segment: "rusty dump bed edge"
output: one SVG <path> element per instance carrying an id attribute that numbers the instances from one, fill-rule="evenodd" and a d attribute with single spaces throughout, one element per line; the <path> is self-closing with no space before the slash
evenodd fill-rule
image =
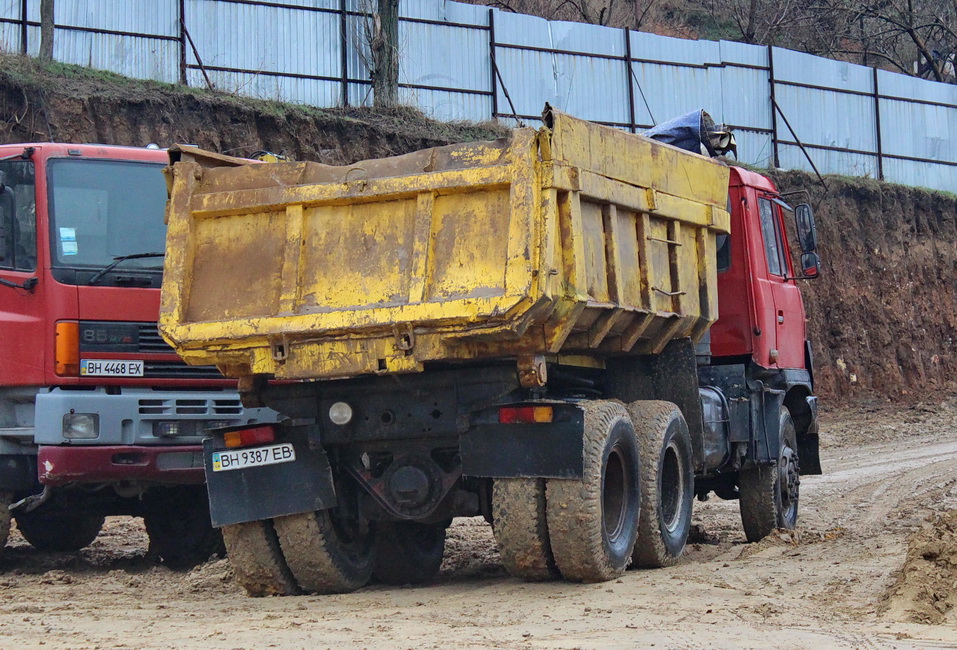
<path id="1" fill-rule="evenodd" d="M 191 364 L 217 364 L 230 376 L 268 374 L 283 378 L 327 378 L 421 370 L 427 361 L 468 360 L 564 353 L 600 358 L 611 355 L 655 353 L 676 337 L 700 337 L 717 317 L 715 237 L 729 229 L 727 206 L 728 167 L 718 162 L 625 132 L 579 120 L 555 111 L 549 115 L 550 129 L 516 129 L 505 139 L 446 146 L 339 167 L 307 162 L 255 164 L 182 146 L 169 173 L 168 241 L 160 320 L 162 336 Z"/>

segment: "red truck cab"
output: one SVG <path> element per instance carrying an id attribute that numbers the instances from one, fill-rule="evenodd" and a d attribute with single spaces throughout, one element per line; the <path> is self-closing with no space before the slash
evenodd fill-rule
<path id="1" fill-rule="evenodd" d="M 165 239 L 166 186 L 162 172 L 168 155 L 160 149 L 52 143 L 0 145 L 0 345 L 4 361 L 0 374 L 0 507 L 20 499 L 12 510 L 21 531 L 35 547 L 67 551 L 93 541 L 105 514 L 144 515 L 154 543 L 172 560 L 183 541 L 174 539 L 176 529 L 183 531 L 183 517 L 211 531 L 206 513 L 201 442 L 208 429 L 275 419 L 266 409 L 243 409 L 233 382 L 225 381 L 215 367 L 191 367 L 182 362 L 156 332 Z M 170 513 L 179 511 L 180 522 L 169 522 Z"/>

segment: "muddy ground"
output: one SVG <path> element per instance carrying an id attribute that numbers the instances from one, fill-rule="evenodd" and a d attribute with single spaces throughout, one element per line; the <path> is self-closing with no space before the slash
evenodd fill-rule
<path id="1" fill-rule="evenodd" d="M 524 583 L 505 575 L 488 526 L 480 519 L 458 520 L 452 528 L 442 573 L 435 586 L 398 588 L 373 585 L 349 595 L 251 599 L 231 581 L 228 561 L 217 558 L 189 572 L 177 573 L 159 565 L 148 555 L 146 534 L 137 519 L 114 518 L 90 548 L 72 555 L 34 552 L 15 532 L 0 566 L 0 648 L 296 648 L 300 647 L 717 648 L 810 647 L 916 648 L 957 646 L 957 517 L 949 511 L 957 510 L 957 398 L 956 394 L 943 404 L 900 407 L 875 404 L 824 413 L 824 476 L 804 478 L 799 530 L 775 535 L 756 545 L 745 545 L 735 502 L 696 503 L 692 545 L 678 567 L 628 572 L 623 578 L 606 584 Z"/>

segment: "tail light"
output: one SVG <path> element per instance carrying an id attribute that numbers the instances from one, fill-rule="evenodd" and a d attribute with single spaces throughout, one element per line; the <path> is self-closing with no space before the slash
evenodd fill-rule
<path id="1" fill-rule="evenodd" d="M 58 376 L 79 376 L 79 322 L 62 321 L 55 324 L 55 371 Z"/>
<path id="2" fill-rule="evenodd" d="M 236 448 L 268 443 L 276 441 L 276 425 L 261 425 L 259 426 L 237 430 L 229 431 L 224 434 L 224 443 L 227 448 Z"/>
<path id="3" fill-rule="evenodd" d="M 499 410 L 499 422 L 503 424 L 522 423 L 548 423 L 553 421 L 553 407 L 549 406 L 522 406 L 518 407 L 501 407 Z"/>

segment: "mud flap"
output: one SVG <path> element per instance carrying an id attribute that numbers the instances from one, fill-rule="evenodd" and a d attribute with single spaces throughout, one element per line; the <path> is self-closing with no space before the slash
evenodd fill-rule
<path id="1" fill-rule="evenodd" d="M 486 423 L 475 426 L 459 437 L 463 472 L 465 476 L 500 478 L 581 478 L 583 474 L 583 411 L 577 407 L 561 407 L 555 404 L 555 422 L 535 424 L 500 424 Z"/>
<path id="2" fill-rule="evenodd" d="M 323 448 L 310 448 L 306 430 L 298 428 L 286 428 L 282 442 L 292 443 L 295 451 L 295 461 L 224 471 L 213 471 L 212 452 L 227 450 L 221 438 L 215 437 L 204 441 L 204 463 L 210 506 L 210 517 L 214 527 L 273 518 L 278 516 L 323 510 L 336 506 L 336 497 L 330 464 Z"/>

